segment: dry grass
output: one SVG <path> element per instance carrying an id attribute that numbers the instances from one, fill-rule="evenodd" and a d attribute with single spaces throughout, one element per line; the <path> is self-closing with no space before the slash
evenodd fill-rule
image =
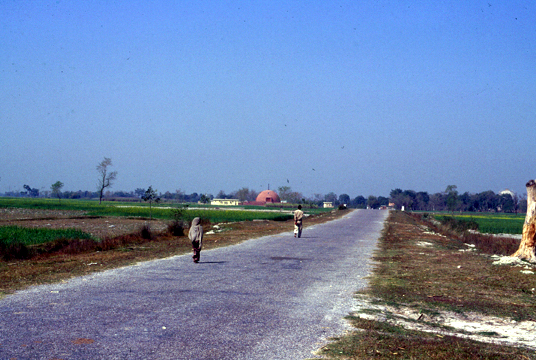
<path id="1" fill-rule="evenodd" d="M 474 235 L 471 241 L 481 243 L 481 247 L 489 250 L 488 254 L 474 250 L 462 242 L 463 237 L 456 234 L 445 233 L 446 229 L 440 229 L 429 223 L 401 212 L 393 212 L 390 216 L 378 249 L 374 257 L 375 265 L 369 288 L 361 294 L 373 303 L 380 306 L 377 314 L 370 315 L 372 310 L 364 309 L 350 317 L 352 324 L 359 330 L 339 339 L 322 349 L 319 354 L 331 359 L 400 359 L 536 359 L 535 351 L 527 348 L 493 344 L 494 330 L 479 335 L 482 341 L 475 341 L 456 336 L 437 335 L 443 333 L 457 333 L 455 329 L 445 327 L 433 322 L 447 312 L 464 319 L 464 314 L 478 314 L 483 319 L 490 316 L 527 322 L 536 321 L 535 275 L 522 273 L 523 267 L 515 266 L 494 265 L 491 254 L 512 248 L 489 243 L 500 239 L 478 241 Z M 416 316 L 398 321 L 387 311 L 387 307 L 395 309 L 410 309 Z M 434 332 L 410 330 L 428 321 L 428 328 L 435 327 Z"/>
<path id="2" fill-rule="evenodd" d="M 339 339 L 334 343 L 327 346 L 321 351 L 331 359 L 416 359 L 453 360 L 494 359 L 498 360 L 513 359 L 534 359 L 532 352 L 522 349 L 490 344 L 482 344 L 455 336 L 445 336 L 436 334 L 410 330 L 384 322 L 363 319 L 355 317 L 350 319 L 353 326 L 361 330 Z"/>

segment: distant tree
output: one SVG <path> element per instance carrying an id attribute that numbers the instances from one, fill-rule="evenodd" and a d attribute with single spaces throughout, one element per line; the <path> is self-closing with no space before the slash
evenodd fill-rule
<path id="1" fill-rule="evenodd" d="M 150 187 L 147 189 L 142 197 L 143 200 L 147 202 L 148 201 L 150 205 L 150 217 L 152 220 L 152 205 L 153 201 L 157 203 L 161 200 L 160 199 L 158 196 L 156 188 L 154 191 L 152 188 L 152 186 L 148 186 Z"/>
<path id="2" fill-rule="evenodd" d="M 448 185 L 445 191 L 447 207 L 449 211 L 453 212 L 455 211 L 459 201 L 458 199 L 458 195 L 457 186 L 455 185 Z"/>
<path id="3" fill-rule="evenodd" d="M 445 209 L 446 207 L 446 196 L 442 193 L 435 193 L 430 196 L 429 204 L 430 208 L 430 210 L 435 211 L 441 211 Z"/>
<path id="4" fill-rule="evenodd" d="M 499 204 L 498 197 L 493 191 L 489 190 L 477 194 L 477 198 L 479 203 L 480 211 L 495 211 L 497 208 Z"/>
<path id="5" fill-rule="evenodd" d="M 473 200 L 473 196 L 467 192 L 464 193 L 460 195 L 459 196 L 459 209 L 462 211 L 474 211 Z"/>
<path id="6" fill-rule="evenodd" d="M 395 204 L 395 208 L 397 209 L 401 209 L 401 208 L 404 204 L 404 199 L 403 192 L 401 189 L 397 188 L 390 191 L 390 200 Z"/>
<path id="7" fill-rule="evenodd" d="M 347 206 L 350 205 L 351 199 L 350 201 L 350 196 L 347 194 L 340 194 L 338 200 L 340 205 L 341 204 L 346 204 Z"/>
<path id="8" fill-rule="evenodd" d="M 377 197 L 380 206 L 388 206 L 389 204 L 389 199 L 387 197 L 379 196 L 378 195 L 378 199 Z"/>
<path id="9" fill-rule="evenodd" d="M 27 190 L 27 195 L 31 197 L 38 197 L 39 195 L 39 190 L 35 188 L 31 188 L 30 186 L 25 184 L 23 187 Z"/>
<path id="10" fill-rule="evenodd" d="M 141 199 L 145 193 L 145 189 L 141 188 L 138 188 L 134 190 L 135 195 Z"/>
<path id="11" fill-rule="evenodd" d="M 360 195 L 351 201 L 351 206 L 356 208 L 365 209 L 367 204 L 367 200 L 364 196 Z"/>
<path id="12" fill-rule="evenodd" d="M 337 200 L 338 200 L 337 196 L 334 192 L 330 192 L 324 196 L 324 201 L 328 202 L 332 202 L 335 206 L 337 204 Z"/>
<path id="13" fill-rule="evenodd" d="M 515 212 L 516 216 L 520 209 L 520 203 L 522 199 L 518 194 L 514 194 L 513 198 L 514 210 L 514 214 Z"/>
<path id="14" fill-rule="evenodd" d="M 303 194 L 299 192 L 293 192 L 295 191 L 291 192 L 287 195 L 287 201 L 290 203 L 295 204 L 304 203 L 305 201 Z"/>
<path id="15" fill-rule="evenodd" d="M 313 198 L 310 200 L 314 203 L 319 206 L 322 206 L 324 198 L 322 194 L 316 193 L 314 195 L 313 193 Z"/>
<path id="16" fill-rule="evenodd" d="M 204 204 L 208 203 L 210 200 L 210 199 L 206 194 L 202 194 L 200 198 L 200 202 Z"/>
<path id="17" fill-rule="evenodd" d="M 417 210 L 428 210 L 428 206 L 430 198 L 427 192 L 418 192 L 416 193 L 415 202 L 415 206 Z"/>
<path id="18" fill-rule="evenodd" d="M 64 185 L 61 181 L 58 181 L 51 185 L 52 195 L 58 198 L 58 199 L 61 204 L 61 194 L 62 196 L 61 190 Z"/>
<path id="19" fill-rule="evenodd" d="M 379 202 L 377 197 L 372 195 L 370 195 L 367 200 L 367 206 L 371 208 L 372 209 L 378 209 L 380 206 L 380 202 Z"/>
<path id="20" fill-rule="evenodd" d="M 291 187 L 287 186 L 282 186 L 278 187 L 278 194 L 281 200 L 289 203 L 296 204 L 305 202 L 304 196 L 299 192 L 292 191 Z"/>
<path id="21" fill-rule="evenodd" d="M 528 207 L 528 203 L 527 199 L 523 198 L 519 201 L 519 212 L 524 213 L 527 211 Z"/>
<path id="22" fill-rule="evenodd" d="M 197 203 L 200 199 L 200 195 L 197 193 L 195 192 L 189 195 L 186 195 L 186 198 L 188 202 Z"/>
<path id="23" fill-rule="evenodd" d="M 499 197 L 500 207 L 503 212 L 514 212 L 514 201 L 513 197 L 509 194 L 502 194 L 504 195 L 499 195 Z"/>
<path id="24" fill-rule="evenodd" d="M 220 190 L 216 196 L 217 199 L 227 199 L 232 198 L 232 195 L 228 195 L 222 190 Z"/>
<path id="25" fill-rule="evenodd" d="M 411 190 L 406 190 L 402 191 L 402 190 L 397 188 L 390 192 L 390 196 L 391 202 L 395 203 L 395 208 L 400 209 L 404 208 L 406 210 L 411 210 L 415 208 L 416 200 L 417 195 L 416 195 L 415 191 Z"/>
<path id="26" fill-rule="evenodd" d="M 105 158 L 96 168 L 99 174 L 98 184 L 99 198 L 99 205 L 102 201 L 104 191 L 107 187 L 111 187 L 117 175 L 117 171 L 109 172 L 108 174 L 108 166 L 112 166 L 112 162 L 110 158 Z"/>
<path id="27" fill-rule="evenodd" d="M 247 187 L 243 187 L 237 191 L 232 194 L 234 198 L 238 198 L 237 199 L 242 202 L 247 201 L 255 201 L 258 194 L 253 190 L 251 190 Z"/>
<path id="28" fill-rule="evenodd" d="M 289 199 L 291 191 L 291 187 L 287 186 L 282 186 L 278 187 L 278 194 L 281 200 L 289 202 L 291 202 Z"/>
<path id="29" fill-rule="evenodd" d="M 175 192 L 174 198 L 178 200 L 179 201 L 183 201 L 184 196 L 184 192 L 182 190 L 178 189 L 176 189 Z"/>

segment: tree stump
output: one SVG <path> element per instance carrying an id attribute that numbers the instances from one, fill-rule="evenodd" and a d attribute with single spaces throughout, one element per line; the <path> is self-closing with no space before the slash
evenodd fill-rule
<path id="1" fill-rule="evenodd" d="M 527 211 L 522 233 L 522 239 L 519 248 L 512 256 L 525 260 L 536 263 L 535 241 L 536 233 L 536 180 L 531 180 L 526 184 L 527 192 Z"/>

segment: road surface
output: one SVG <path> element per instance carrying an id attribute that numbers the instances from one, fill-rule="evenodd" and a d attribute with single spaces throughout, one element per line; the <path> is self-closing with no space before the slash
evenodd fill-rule
<path id="1" fill-rule="evenodd" d="M 348 326 L 343 319 L 357 303 L 352 294 L 366 285 L 364 278 L 370 270 L 370 258 L 389 212 L 374 210 L 356 210 L 338 220 L 305 228 L 301 239 L 294 238 L 292 232 L 258 238 L 231 247 L 202 251 L 200 263 L 194 265 L 190 255 L 177 256 L 81 277 L 59 284 L 40 286 L 21 291 L 0 300 L 0 359 L 217 359 L 250 360 L 254 359 L 285 360 L 314 358 L 313 352 L 326 343 L 328 338 L 342 333 Z"/>

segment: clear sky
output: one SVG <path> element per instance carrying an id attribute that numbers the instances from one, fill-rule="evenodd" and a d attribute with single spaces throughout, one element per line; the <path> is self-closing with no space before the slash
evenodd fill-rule
<path id="1" fill-rule="evenodd" d="M 111 189 L 129 191 L 151 185 L 161 192 L 227 193 L 246 187 L 257 191 L 286 185 L 308 197 L 325 193 L 386 196 L 396 188 L 434 193 L 444 191 L 448 185 L 457 185 L 459 192 L 501 191 L 506 188 L 525 195 L 525 182 L 536 177 L 534 141 L 536 132 L 536 3 L 532 1 L 385 1 L 254 1 L 78 1 L 0 0 L 0 192 L 22 190 L 24 184 L 46 191 L 58 180 L 65 184 L 63 190 L 96 190 L 97 166 L 104 157 L 110 157 L 119 176 Z"/>

